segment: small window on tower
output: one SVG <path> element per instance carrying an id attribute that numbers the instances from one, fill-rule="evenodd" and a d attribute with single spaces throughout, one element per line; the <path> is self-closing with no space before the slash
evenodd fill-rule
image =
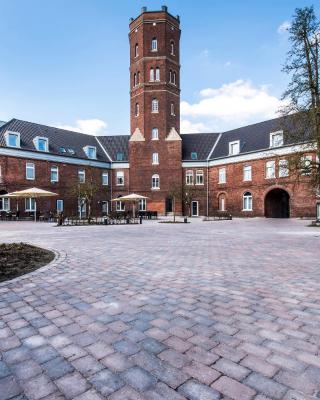
<path id="1" fill-rule="evenodd" d="M 154 80 L 154 68 L 151 68 L 150 71 L 150 81 L 153 82 Z"/>
<path id="2" fill-rule="evenodd" d="M 172 82 L 175 86 L 176 84 L 176 72 L 173 72 L 173 78 Z"/>
<path id="3" fill-rule="evenodd" d="M 160 81 L 160 68 L 158 67 L 157 66 L 156 71 L 155 80 L 158 81 Z"/>
<path id="4" fill-rule="evenodd" d="M 153 38 L 151 44 L 151 51 L 156 52 L 158 49 L 157 43 L 157 39 L 155 38 Z"/>
<path id="5" fill-rule="evenodd" d="M 135 57 L 138 57 L 139 53 L 139 48 L 138 44 L 135 44 L 135 48 L 134 53 L 135 51 Z"/>
<path id="6" fill-rule="evenodd" d="M 134 73 L 134 87 L 137 86 L 137 75 L 138 74 Z"/>
<path id="7" fill-rule="evenodd" d="M 137 76 L 137 85 L 141 84 L 140 83 L 140 71 L 138 71 Z"/>
<path id="8" fill-rule="evenodd" d="M 135 115 L 136 117 L 139 116 L 139 103 L 136 103 L 135 106 Z"/>
<path id="9" fill-rule="evenodd" d="M 174 116 L 175 116 L 175 106 L 173 102 L 171 102 L 171 115 Z"/>
<path id="10" fill-rule="evenodd" d="M 158 113 L 159 111 L 159 103 L 157 99 L 153 99 L 152 101 L 152 105 L 151 109 L 152 113 Z"/>
<path id="11" fill-rule="evenodd" d="M 152 140 L 157 140 L 159 139 L 158 130 L 157 128 L 153 128 L 152 131 Z"/>
<path id="12" fill-rule="evenodd" d="M 170 43 L 170 54 L 173 55 L 174 55 L 174 43 L 172 40 Z"/>
<path id="13" fill-rule="evenodd" d="M 172 83 L 172 70 L 170 70 L 169 73 L 169 83 Z"/>

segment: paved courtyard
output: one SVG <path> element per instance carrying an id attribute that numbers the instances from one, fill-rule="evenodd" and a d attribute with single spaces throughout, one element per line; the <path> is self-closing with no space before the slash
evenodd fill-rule
<path id="1" fill-rule="evenodd" d="M 31 274 L 0 285 L 0 400 L 57 399 L 95 400 L 103 398 L 125 400 L 180 400 L 184 399 L 199 400 L 224 399 L 247 400 L 287 399 L 294 400 L 320 398 L 320 229 L 306 227 L 307 221 L 254 219 L 214 222 L 193 221 L 189 224 L 170 225 L 148 222 L 140 226 L 57 227 L 44 223 L 0 223 L 0 242 L 24 241 L 55 250 L 58 256 L 52 264 Z"/>

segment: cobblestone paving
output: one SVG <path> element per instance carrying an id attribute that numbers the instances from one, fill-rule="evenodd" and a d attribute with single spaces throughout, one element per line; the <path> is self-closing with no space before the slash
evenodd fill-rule
<path id="1" fill-rule="evenodd" d="M 320 229 L 306 227 L 306 221 L 253 219 L 215 222 L 193 220 L 191 224 L 171 225 L 149 222 L 139 226 L 57 227 L 43 223 L 0 223 L 0 241 L 25 241 L 56 250 L 58 255 L 53 264 L 31 274 L 0 285 L 0 400 L 58 400 L 62 399 L 95 400 L 106 398 L 113 400 L 160 400 L 209 400 L 213 399 L 254 400 L 278 399 L 293 400 L 315 399 L 320 397 Z"/>

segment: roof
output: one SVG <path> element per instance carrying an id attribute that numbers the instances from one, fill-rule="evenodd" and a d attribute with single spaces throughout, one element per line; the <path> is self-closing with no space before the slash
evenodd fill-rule
<path id="1" fill-rule="evenodd" d="M 110 157 L 112 161 L 117 161 L 117 153 L 122 153 L 123 155 L 123 160 L 121 161 L 127 162 L 128 160 L 128 154 L 129 140 L 130 136 L 128 135 L 118 135 L 116 136 L 99 136 L 98 139 Z"/>
<path id="2" fill-rule="evenodd" d="M 6 123 L 5 121 L 0 121 L 0 127 Z"/>
<path id="3" fill-rule="evenodd" d="M 37 151 L 33 142 L 34 138 L 38 136 L 48 138 L 49 142 L 49 153 L 66 157 L 88 159 L 84 150 L 82 149 L 86 146 L 95 146 L 97 150 L 97 161 L 109 162 L 110 161 L 94 136 L 62 129 L 15 119 L 13 119 L 0 127 L 0 147 L 6 147 L 6 143 L 4 135 L 6 131 L 20 132 L 20 144 L 22 150 Z M 65 148 L 67 152 L 62 152 L 60 148 Z M 72 149 L 74 152 L 68 152 L 68 149 Z"/>
<path id="4" fill-rule="evenodd" d="M 219 133 L 196 133 L 192 134 L 181 134 L 182 142 L 182 159 L 185 161 L 191 160 L 194 161 L 191 157 L 191 153 L 197 153 L 197 160 L 206 160 L 210 154 L 211 151 L 219 136 Z"/>

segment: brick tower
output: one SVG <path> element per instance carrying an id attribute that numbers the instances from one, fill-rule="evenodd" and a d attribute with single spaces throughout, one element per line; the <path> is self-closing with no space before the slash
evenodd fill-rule
<path id="1" fill-rule="evenodd" d="M 162 213 L 171 211 L 171 202 L 168 198 L 168 192 L 173 185 L 182 185 L 182 162 L 180 128 L 180 62 L 179 45 L 180 39 L 179 16 L 175 17 L 168 13 L 167 7 L 163 6 L 161 11 L 147 11 L 146 7 L 142 8 L 141 14 L 135 19 L 131 19 L 129 36 L 130 48 L 130 87 L 131 135 L 129 143 L 130 183 L 130 191 L 149 196 L 148 209 Z"/>

